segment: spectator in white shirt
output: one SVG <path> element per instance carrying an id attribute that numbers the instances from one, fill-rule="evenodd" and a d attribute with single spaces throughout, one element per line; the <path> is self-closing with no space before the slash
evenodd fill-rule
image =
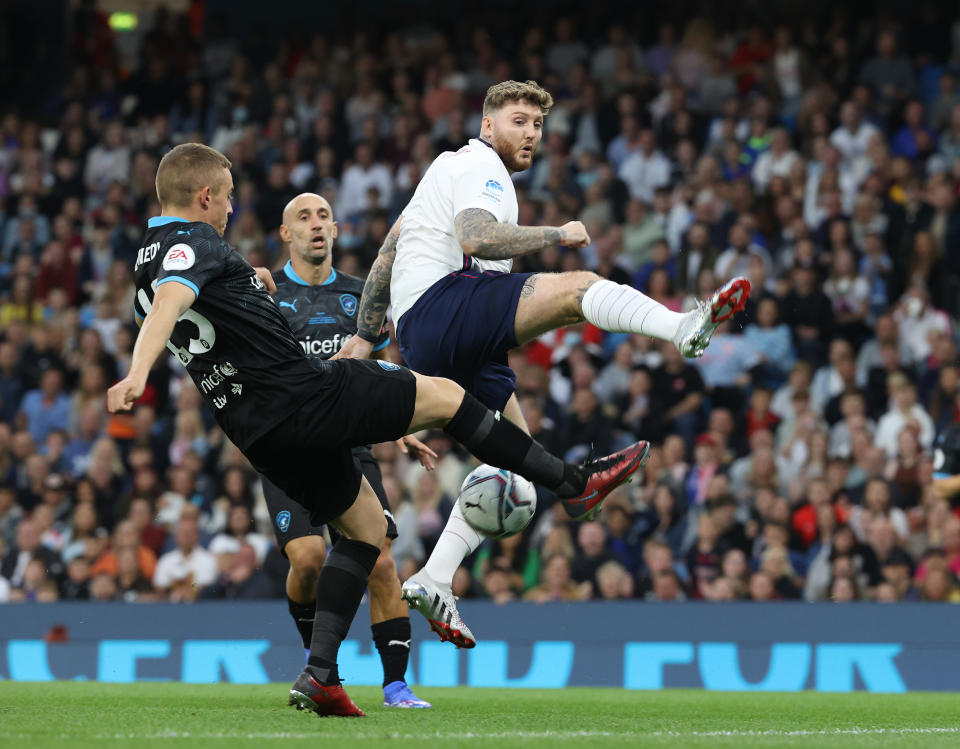
<path id="1" fill-rule="evenodd" d="M 84 173 L 84 181 L 89 191 L 95 194 L 104 195 L 112 183 L 116 181 L 126 184 L 129 178 L 131 163 L 130 148 L 124 143 L 125 133 L 122 123 L 115 121 L 107 125 L 102 142 L 90 150 L 86 162 Z"/>
<path id="2" fill-rule="evenodd" d="M 639 133 L 640 149 L 631 154 L 624 162 L 620 169 L 619 176 L 627 184 L 631 197 L 639 199 L 647 203 L 652 203 L 655 190 L 669 184 L 671 169 L 669 160 L 656 147 L 655 135 L 651 128 L 645 127 Z"/>
<path id="3" fill-rule="evenodd" d="M 230 507 L 227 518 L 227 526 L 225 532 L 217 534 L 210 543 L 209 551 L 213 554 L 218 556 L 222 554 L 237 553 L 244 544 L 249 545 L 254 551 L 258 564 L 262 564 L 270 545 L 270 540 L 262 534 L 254 532 L 253 519 L 249 509 L 244 505 L 238 504 Z"/>
<path id="4" fill-rule="evenodd" d="M 851 100 L 844 103 L 840 111 L 840 117 L 841 125 L 830 134 L 830 141 L 843 155 L 844 160 L 850 161 L 866 155 L 868 145 L 872 136 L 880 131 L 872 124 L 863 120 L 862 113 L 858 104 Z"/>
<path id="5" fill-rule="evenodd" d="M 741 221 L 735 224 L 730 228 L 729 235 L 730 246 L 718 257 L 714 268 L 718 281 L 723 282 L 735 277 L 748 275 L 749 269 L 749 261 L 752 254 L 761 257 L 767 277 L 773 277 L 774 273 L 771 258 L 766 249 L 759 245 L 750 241 L 750 233 L 745 223 Z"/>
<path id="6" fill-rule="evenodd" d="M 339 214 L 345 218 L 372 208 L 388 209 L 393 191 L 391 174 L 387 166 L 374 162 L 374 153 L 371 144 L 361 141 L 355 148 L 355 162 L 343 172 L 337 208 Z M 377 206 L 368 206 L 368 190 L 375 187 L 378 193 Z"/>
<path id="7" fill-rule="evenodd" d="M 912 361 L 924 361 L 932 352 L 931 337 L 938 334 L 949 333 L 951 329 L 950 319 L 946 313 L 935 309 L 930 305 L 928 292 L 925 286 L 913 286 L 903 297 L 895 314 L 899 329 L 899 338 Z"/>
<path id="8" fill-rule="evenodd" d="M 781 127 L 773 131 L 770 148 L 759 156 L 753 168 L 752 176 L 757 192 L 764 192 L 773 176 L 788 177 L 794 163 L 799 157 L 796 151 L 792 150 L 789 135 L 785 129 Z"/>
<path id="9" fill-rule="evenodd" d="M 178 584 L 185 584 L 194 590 L 210 585 L 216 580 L 218 573 L 216 557 L 208 551 L 199 546 L 199 532 L 197 520 L 187 517 L 181 517 L 177 524 L 175 535 L 177 548 L 160 557 L 153 578 L 153 584 L 155 588 L 166 591 Z"/>
<path id="10" fill-rule="evenodd" d="M 881 417 L 878 423 L 875 438 L 875 445 L 884 450 L 889 459 L 896 457 L 898 450 L 898 438 L 901 430 L 913 422 L 919 431 L 918 441 L 925 450 L 930 450 L 934 436 L 934 426 L 932 420 L 923 407 L 917 404 L 916 387 L 901 373 L 897 372 L 890 375 L 888 379 L 888 387 L 893 405 L 889 411 Z"/>

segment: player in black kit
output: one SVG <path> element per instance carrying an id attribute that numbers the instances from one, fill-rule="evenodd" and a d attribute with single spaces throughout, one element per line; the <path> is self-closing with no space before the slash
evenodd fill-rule
<path id="1" fill-rule="evenodd" d="M 293 198 L 285 208 L 279 236 L 289 246 L 290 258 L 282 269 L 272 274 L 277 289 L 273 297 L 307 356 L 329 359 L 357 329 L 356 315 L 364 281 L 332 268 L 332 249 L 338 232 L 331 205 L 320 195 L 305 193 Z M 384 707 L 428 708 L 431 704 L 415 696 L 404 680 L 409 658 L 411 635 L 409 609 L 401 597 L 400 584 L 390 544 L 398 534 L 382 483 L 380 469 L 368 446 L 353 447 L 353 454 L 382 505 L 387 522 L 387 539 L 369 580 L 371 631 L 384 668 Z M 264 477 L 263 488 L 278 545 L 292 565 L 286 581 L 289 610 L 302 637 L 305 648 L 309 649 L 316 603 L 317 578 L 327 552 L 321 528 L 311 524 L 309 512 Z M 403 438 L 428 469 L 436 455 L 413 437 Z M 373 357 L 385 360 L 388 332 L 384 329 L 374 348 Z M 324 490 L 322 479 L 317 490 Z"/>
<path id="2" fill-rule="evenodd" d="M 321 570 L 317 585 L 317 601 L 308 664 L 290 689 L 290 704 L 325 715 L 364 715 L 341 687 L 336 658 L 385 541 L 386 521 L 379 501 L 352 454 L 354 446 L 391 440 L 425 428 L 442 428 L 482 461 L 515 472 L 554 491 L 559 497 L 585 501 L 623 482 L 638 468 L 644 444 L 577 466 L 564 463 L 507 420 L 489 410 L 451 380 L 423 376 L 389 362 L 353 359 L 326 361 L 307 358 L 267 289 L 274 286 L 268 270 L 255 270 L 222 238 L 230 213 L 233 182 L 228 158 L 201 144 L 181 144 L 165 155 L 158 166 L 156 185 L 162 215 L 151 219 L 135 265 L 136 315 L 141 325 L 127 376 L 107 390 L 109 411 L 129 410 L 143 394 L 150 369 L 166 347 L 181 360 L 227 437 L 235 443 L 257 470 L 310 511 L 312 524 L 332 523 L 340 535 Z M 384 242 L 396 244 L 395 230 Z"/>

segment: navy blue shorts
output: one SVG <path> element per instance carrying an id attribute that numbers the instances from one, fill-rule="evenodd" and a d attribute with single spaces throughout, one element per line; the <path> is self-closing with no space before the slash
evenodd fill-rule
<path id="1" fill-rule="evenodd" d="M 516 376 L 507 364 L 507 352 L 518 345 L 515 335 L 515 316 L 522 286 L 531 273 L 513 273 L 468 271 L 451 273 L 432 285 L 400 319 L 397 331 L 399 347 L 408 368 L 425 375 L 444 377 L 455 381 L 493 410 L 502 410 L 514 391 Z"/>

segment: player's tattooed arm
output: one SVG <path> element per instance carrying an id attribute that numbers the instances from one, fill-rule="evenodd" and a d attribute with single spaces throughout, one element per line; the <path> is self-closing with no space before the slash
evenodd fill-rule
<path id="1" fill-rule="evenodd" d="M 499 222 L 493 214 L 481 208 L 468 208 L 459 212 L 455 218 L 455 227 L 457 238 L 465 254 L 482 259 L 495 260 L 508 259 L 563 243 L 566 238 L 565 229 L 554 227 L 523 227 Z"/>
<path id="2" fill-rule="evenodd" d="M 584 225 L 578 221 L 571 221 L 559 227 L 524 227 L 498 222 L 493 214 L 481 208 L 468 208 L 458 213 L 454 221 L 457 238 L 465 254 L 481 259 L 496 260 L 512 258 L 559 244 L 576 249 L 586 247 L 591 241 Z"/>
<path id="3" fill-rule="evenodd" d="M 371 268 L 365 283 L 357 317 L 358 321 L 358 336 L 369 342 L 376 342 L 380 335 L 390 301 L 390 283 L 392 275 L 392 267 L 396 257 L 397 245 L 403 218 L 402 214 L 390 229 Z"/>

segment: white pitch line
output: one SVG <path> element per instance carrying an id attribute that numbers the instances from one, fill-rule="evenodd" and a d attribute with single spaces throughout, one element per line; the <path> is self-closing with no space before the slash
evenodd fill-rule
<path id="1" fill-rule="evenodd" d="M 688 738 L 732 737 L 762 737 L 766 736 L 781 737 L 830 736 L 903 734 L 953 734 L 960 733 L 960 727 L 945 727 L 867 728 L 854 727 L 847 729 L 842 728 L 815 730 L 780 730 L 776 729 L 760 730 L 741 730 L 737 729 L 709 731 L 660 731 L 644 734 L 651 737 Z"/>
<path id="2" fill-rule="evenodd" d="M 769 729 L 764 730 L 736 729 L 705 731 L 608 732 L 604 731 L 507 731 L 483 733 L 469 732 L 451 732 L 393 733 L 388 736 L 393 739 L 422 740 L 426 739 L 457 740 L 473 739 L 482 740 L 518 738 L 540 739 L 573 740 L 584 738 L 647 738 L 670 739 L 777 737 L 791 738 L 870 735 L 933 735 L 960 734 L 960 727 L 869 727 L 853 727 L 816 730 L 791 730 Z M 232 740 L 315 739 L 322 734 L 318 732 L 208 732 L 166 731 L 151 733 L 121 733 L 93 735 L 86 738 L 97 740 L 143 740 L 176 739 Z M 32 740 L 36 735 L 24 734 L 0 734 L 0 738 Z M 367 738 L 361 730 L 354 738 Z M 64 735 L 59 738 L 72 738 Z"/>

